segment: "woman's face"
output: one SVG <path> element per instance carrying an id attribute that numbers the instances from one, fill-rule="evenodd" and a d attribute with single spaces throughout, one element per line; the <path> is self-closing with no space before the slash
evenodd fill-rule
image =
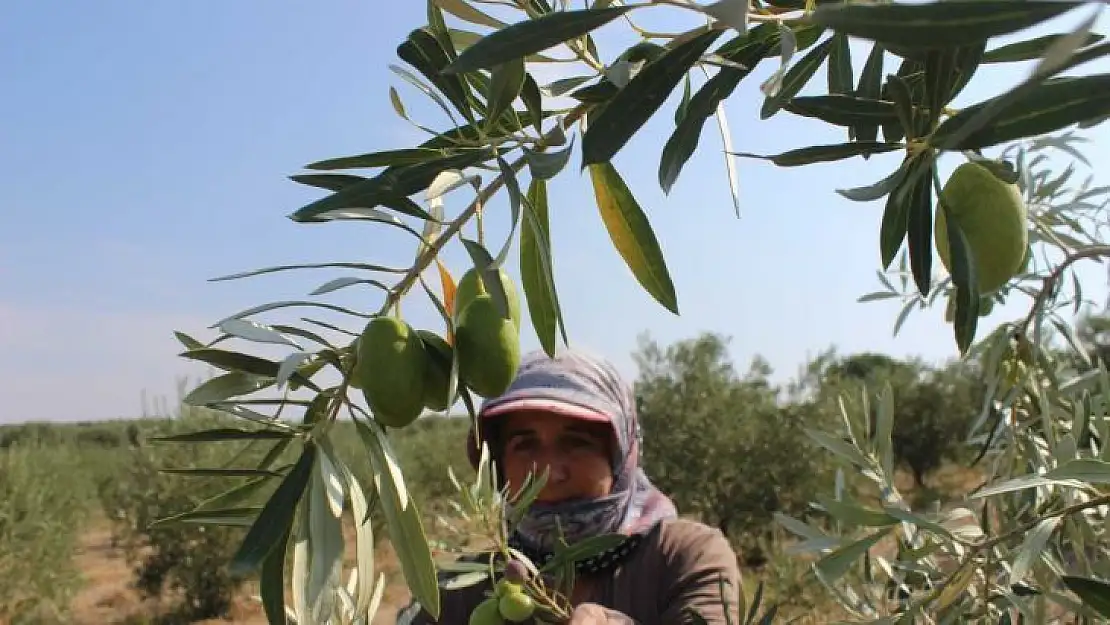
<path id="1" fill-rule="evenodd" d="M 502 468 L 511 493 L 517 492 L 531 470 L 538 476 L 548 467 L 549 472 L 545 487 L 537 497 L 537 501 L 548 503 L 569 499 L 602 497 L 609 494 L 613 483 L 610 461 L 611 456 L 612 430 L 608 424 L 578 420 L 548 413 L 524 411 L 505 415 L 502 427 L 503 454 Z"/>

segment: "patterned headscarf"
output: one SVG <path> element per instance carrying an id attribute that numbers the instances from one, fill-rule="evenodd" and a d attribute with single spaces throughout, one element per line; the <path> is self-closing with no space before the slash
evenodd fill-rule
<path id="1" fill-rule="evenodd" d="M 596 499 L 549 503 L 534 502 L 515 529 L 512 544 L 531 558 L 542 562 L 550 557 L 553 545 L 560 532 L 571 543 L 598 534 L 621 533 L 631 538 L 620 551 L 625 551 L 660 521 L 677 515 L 673 502 L 653 485 L 640 466 L 642 437 L 633 390 L 609 361 L 580 351 L 566 350 L 552 358 L 542 351 L 535 351 L 523 357 L 515 379 L 504 394 L 485 401 L 479 412 L 483 436 L 487 436 L 486 419 L 518 410 L 538 410 L 573 418 L 610 423 L 616 441 L 610 463 L 613 473 L 613 485 L 609 495 Z M 467 441 L 472 465 L 478 462 L 473 425 Z M 595 569 L 621 554 L 607 554 L 586 564 L 586 569 Z M 491 448 L 495 458 L 501 455 Z"/>

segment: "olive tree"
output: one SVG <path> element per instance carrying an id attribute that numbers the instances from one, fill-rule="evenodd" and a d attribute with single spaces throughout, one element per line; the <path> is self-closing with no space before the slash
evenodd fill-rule
<path id="1" fill-rule="evenodd" d="M 258 466 L 225 471 L 256 478 L 238 489 L 266 491 L 264 506 L 236 506 L 237 491 L 176 521 L 237 524 L 249 528 L 229 567 L 236 576 L 256 575 L 269 621 L 369 623 L 381 599 L 383 576 L 375 568 L 369 509 L 380 507 L 409 589 L 432 615 L 440 613 L 440 577 L 414 500 L 393 454 L 390 432 L 400 421 L 362 401 L 386 380 L 360 373 L 389 362 L 382 374 L 414 394 L 420 357 L 435 363 L 444 392 L 432 403 L 474 409 L 477 378 L 487 394 L 514 362 L 515 286 L 501 279 L 501 267 L 518 263 L 526 309 L 538 341 L 551 354 L 566 340 L 548 233 L 549 181 L 576 168 L 587 172 L 604 228 L 635 279 L 666 311 L 679 312 L 676 291 L 651 223 L 613 159 L 679 89 L 674 129 L 659 150 L 658 183 L 668 192 L 680 177 L 711 116 L 726 130 L 722 105 L 761 62 L 775 67 L 768 79 L 749 87 L 764 97 L 759 119 L 790 115 L 799 123 L 841 128 L 847 139 L 837 144 L 787 145 L 774 156 L 739 152 L 723 131 L 735 202 L 734 157 L 765 159 L 783 168 L 898 152 L 904 156 L 895 171 L 875 171 L 875 185 L 835 191 L 860 203 L 884 200 L 878 246 L 883 271 L 901 254 L 899 278 L 907 312 L 944 298 L 950 303 L 956 353 L 992 353 L 989 370 L 1011 372 L 1004 384 L 992 383 L 983 403 L 1005 401 L 1002 418 L 976 425 L 995 446 L 1006 440 L 990 484 L 976 494 L 990 502 L 983 536 L 961 526 L 956 533 L 901 506 L 889 483 L 889 417 L 879 419 L 873 438 L 851 412 L 850 444 L 839 435 L 811 430 L 810 435 L 877 481 L 885 498 L 882 511 L 863 511 L 842 500 L 846 515 L 870 530 L 862 536 L 813 534 L 809 526 L 795 526 L 821 554 L 821 577 L 861 618 L 990 617 L 1017 592 L 995 573 L 1002 567 L 1015 585 L 1026 573 L 1035 576 L 1036 601 L 1058 596 L 1051 581 L 1072 570 L 1089 577 L 1094 524 L 1078 511 L 1096 510 L 1103 452 L 1073 445 L 1078 428 L 1103 428 L 1100 370 L 1070 374 L 1054 369 L 1039 346 L 1073 264 L 1109 251 L 1073 226 L 1093 196 L 1073 197 L 1067 211 L 1056 208 L 1065 183 L 1046 179 L 1025 139 L 1098 123 L 1110 115 L 1110 75 L 1075 72 L 1110 51 L 1092 29 L 1103 3 L 996 0 L 900 3 L 797 0 L 725 0 L 704 4 L 688 0 L 598 1 L 577 9 L 564 0 L 428 0 L 427 19 L 398 44 L 395 71 L 444 112 L 439 121 L 415 120 L 395 89 L 389 92 L 399 115 L 431 135 L 414 147 L 393 147 L 311 163 L 293 180 L 322 190 L 323 196 L 288 214 L 296 224 L 368 223 L 414 239 L 413 257 L 286 265 L 235 274 L 226 279 L 309 269 L 349 270 L 313 291 L 319 297 L 356 285 L 380 290 L 380 306 L 369 312 L 317 299 L 262 303 L 212 324 L 219 334 L 206 342 L 182 332 L 183 358 L 215 365 L 225 372 L 193 391 L 188 402 L 233 414 L 252 425 L 172 437 L 192 444 L 242 439 L 273 449 Z M 997 298 L 1040 285 L 1027 320 L 981 332 L 978 314 L 993 302 L 978 286 L 997 257 L 973 245 L 979 232 L 946 215 L 940 160 L 979 162 L 996 182 L 1018 182 L 1038 207 L 1029 216 L 1035 246 L 1064 252 L 1050 262 L 1031 257 L 1029 276 L 998 292 Z M 914 556 L 955 564 L 952 570 L 924 565 L 927 588 L 896 611 L 865 608 L 871 586 L 844 586 L 842 574 L 883 537 L 901 535 Z M 483 284 L 486 332 L 465 332 L 454 273 L 441 259 L 449 243 L 463 246 Z M 1036 68 L 1017 86 L 955 111 L 952 103 L 985 65 L 1034 59 Z M 363 481 L 335 455 L 329 435 L 338 418 L 353 418 L 375 477 Z M 399 305 L 424 293 L 443 318 L 443 329 L 415 341 Z M 496 511 L 503 501 L 484 462 L 474 485 L 459 489 L 469 511 Z M 1085 17 L 1076 29 L 999 46 L 996 40 L 1081 11 Z M 646 31 L 636 21 L 646 11 L 696 18 L 696 26 L 677 34 Z M 501 192 L 512 228 L 504 242 L 487 239 L 482 216 Z M 322 309 L 341 315 L 341 321 L 264 322 L 261 315 L 293 307 Z M 603 53 L 594 35 L 603 27 L 629 27 L 640 40 L 620 52 Z M 344 573 L 341 519 L 349 509 L 356 529 L 357 566 Z M 551 622 L 566 620 L 567 603 L 534 584 L 528 588 Z M 1106 609 L 1101 582 L 1065 576 L 1092 609 Z M 937 233 L 948 241 L 947 276 L 936 278 L 932 240 Z M 481 371 L 470 351 L 499 350 L 498 372 Z M 1007 337 L 1016 329 L 1028 358 L 1012 360 Z M 539 66 L 564 74 L 542 86 L 536 79 Z M 468 197 L 462 209 L 448 213 L 447 194 Z M 868 45 L 866 59 L 853 59 L 851 41 Z M 452 585 L 497 572 L 465 571 Z M 493 538 L 503 538 L 506 521 L 488 524 Z M 802 88 L 828 84 L 822 95 L 801 95 Z M 298 458 L 288 466 L 274 464 L 286 451 Z M 409 396 L 391 398 L 408 408 L 417 403 Z M 881 416 L 897 398 L 883 395 Z M 518 241 L 519 258 L 509 259 L 512 241 Z"/>
<path id="2" fill-rule="evenodd" d="M 634 357 L 639 367 L 636 389 L 638 412 L 645 431 L 644 458 L 646 470 L 659 487 L 670 494 L 681 511 L 695 515 L 745 546 L 745 552 L 759 548 L 752 540 L 761 537 L 772 523 L 772 512 L 804 514 L 811 498 L 816 495 L 824 477 L 831 477 L 826 456 L 815 452 L 783 454 L 781 450 L 806 439 L 802 427 L 819 425 L 816 406 L 780 402 L 779 390 L 767 379 L 770 371 L 758 357 L 746 373 L 737 372 L 729 357 L 724 336 L 704 334 L 663 347 L 644 337 Z M 761 553 L 743 553 L 745 562 L 757 562 Z"/>
<path id="3" fill-rule="evenodd" d="M 966 453 L 965 432 L 978 412 L 984 385 L 978 363 L 963 361 L 950 362 L 940 367 L 933 367 L 919 359 L 899 360 L 882 354 L 864 353 L 844 357 L 828 364 L 822 373 L 820 392 L 825 403 L 833 404 L 842 400 L 842 395 L 864 387 L 874 390 L 888 384 L 897 399 L 892 432 L 892 449 L 895 465 L 905 466 L 911 471 L 917 488 L 925 485 L 925 477 L 948 461 L 960 460 Z M 872 404 L 870 419 L 873 425 L 877 416 Z"/>
<path id="4" fill-rule="evenodd" d="M 804 541 L 798 550 L 819 555 L 813 573 L 859 622 L 1016 622 L 1047 622 L 1068 613 L 1076 619 L 1106 618 L 1110 591 L 1110 541 L 1105 529 L 1110 498 L 1102 485 L 1110 481 L 1110 453 L 1103 442 L 1110 431 L 1104 404 L 1110 381 L 1104 363 L 1095 359 L 1067 316 L 1088 302 L 1073 265 L 1110 254 L 1110 247 L 1099 243 L 1110 195 L 1110 187 L 1091 187 L 1091 177 L 1081 182 L 1073 175 L 1086 161 L 1070 135 L 1019 142 L 1011 150 L 1030 211 L 1030 237 L 1037 254 L 1020 276 L 993 295 L 1000 302 L 1025 295 L 1032 301 L 1027 314 L 1001 324 L 970 349 L 964 362 L 973 362 L 987 385 L 977 414 L 962 436 L 986 471 L 982 484 L 957 504 L 944 510 L 913 510 L 894 483 L 894 445 L 899 399 L 889 383 L 843 402 L 843 428 L 806 433 L 875 487 L 870 493 L 852 493 L 840 488 L 820 505 L 828 522 L 823 526 L 780 515 L 779 520 Z M 909 289 L 898 291 L 893 285 L 913 280 L 904 264 L 880 278 L 886 289 L 862 297 L 872 300 L 885 293 L 906 299 L 905 310 L 927 310 L 945 294 L 928 299 Z M 1048 167 L 1045 152 L 1059 148 L 1074 157 L 1062 172 Z M 894 555 L 875 548 L 886 539 L 895 541 Z M 881 505 L 861 504 L 869 495 Z"/>

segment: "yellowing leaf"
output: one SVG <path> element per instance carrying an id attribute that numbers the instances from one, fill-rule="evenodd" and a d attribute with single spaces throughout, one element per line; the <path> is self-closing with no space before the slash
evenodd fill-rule
<path id="1" fill-rule="evenodd" d="M 602 219 L 614 245 L 641 286 L 661 304 L 675 314 L 679 314 L 674 287 L 657 240 L 646 216 L 618 172 L 610 162 L 590 164 L 589 168 L 597 203 Z"/>
<path id="2" fill-rule="evenodd" d="M 975 577 L 976 568 L 965 563 L 949 582 L 941 591 L 936 598 L 936 606 L 938 610 L 943 610 L 953 603 L 960 595 L 964 593 Z"/>
<path id="3" fill-rule="evenodd" d="M 436 261 L 443 290 L 443 300 L 448 317 L 454 318 L 455 309 L 456 284 L 451 274 L 444 264 L 436 257 Z M 453 344 L 453 334 L 448 326 L 445 339 L 448 344 Z"/>

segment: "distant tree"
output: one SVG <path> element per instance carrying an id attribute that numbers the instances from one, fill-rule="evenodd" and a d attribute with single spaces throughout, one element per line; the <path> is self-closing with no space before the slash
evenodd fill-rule
<path id="1" fill-rule="evenodd" d="M 890 385 L 895 401 L 895 425 L 892 440 L 895 461 L 911 471 L 916 487 L 924 486 L 926 477 L 949 460 L 959 459 L 970 422 L 978 412 L 984 387 L 973 365 L 956 361 L 942 368 L 932 368 L 919 360 L 900 360 L 879 353 L 861 353 L 830 361 L 824 370 L 822 395 L 829 401 L 836 401 L 840 392 L 853 385 L 863 385 L 874 394 L 884 382 Z M 871 417 L 874 422 L 876 408 L 873 404 Z"/>
<path id="2" fill-rule="evenodd" d="M 1110 364 L 1110 308 L 1096 313 L 1088 313 L 1080 317 L 1076 325 L 1076 334 L 1080 342 L 1091 358 L 1100 361 L 1105 364 Z"/>
<path id="3" fill-rule="evenodd" d="M 767 379 L 772 370 L 765 360 L 756 356 L 747 372 L 740 376 L 727 355 L 727 338 L 708 333 L 662 348 L 644 337 L 634 357 L 640 369 L 636 387 L 639 409 L 646 433 L 644 452 L 647 472 L 675 501 L 682 513 L 693 513 L 731 537 L 756 536 L 768 526 L 776 510 L 805 516 L 807 504 L 824 483 L 824 454 L 801 451 L 808 443 L 802 428 L 812 416 L 805 406 L 780 406 L 778 389 Z"/>

